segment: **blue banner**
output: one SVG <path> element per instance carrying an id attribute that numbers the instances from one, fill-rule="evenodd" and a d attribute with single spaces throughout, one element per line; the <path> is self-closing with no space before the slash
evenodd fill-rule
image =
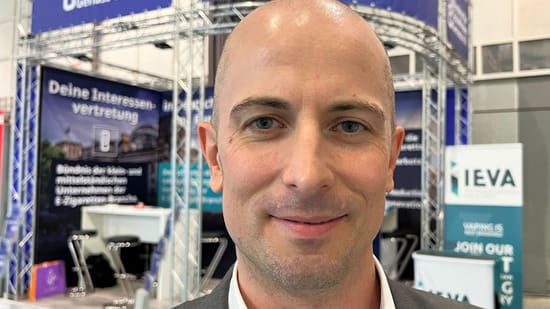
<path id="1" fill-rule="evenodd" d="M 159 156 L 159 161 L 169 161 L 171 157 L 170 154 L 170 148 L 172 132 L 172 112 L 173 108 L 172 97 L 172 92 L 164 92 L 162 96 L 162 103 L 159 110 L 159 147 L 164 149 Z M 194 92 L 191 103 L 192 107 L 191 132 L 191 140 L 184 143 L 180 143 L 177 150 L 178 155 L 183 159 L 185 156 L 185 147 L 190 144 L 191 150 L 191 163 L 197 163 L 201 151 L 199 146 L 197 133 L 198 127 L 198 123 L 201 121 L 199 112 L 201 108 L 200 103 L 199 92 Z M 205 89 L 203 107 L 203 116 L 202 120 L 207 122 L 211 120 L 213 101 L 213 88 L 209 87 Z M 184 127 L 186 123 L 186 93 L 181 92 L 179 96 L 180 104 L 178 114 L 183 120 L 179 129 L 178 135 L 180 139 L 187 136 Z"/>
<path id="2" fill-rule="evenodd" d="M 192 121 L 191 138 L 195 144 L 198 137 L 197 135 L 198 123 L 201 121 L 199 112 L 202 107 L 203 113 L 203 117 L 202 121 L 208 122 L 211 120 L 214 97 L 214 87 L 206 87 L 204 91 L 204 99 L 203 106 L 200 106 L 200 95 L 197 91 L 193 94 L 191 103 L 192 107 Z M 163 93 L 160 115 L 161 122 L 171 121 L 173 106 L 172 100 L 173 96 L 172 91 Z M 179 96 L 180 104 L 178 114 L 181 117 L 185 118 L 186 114 L 186 96 L 187 96 L 185 92 L 181 92 Z M 171 130 L 171 128 L 166 128 L 167 130 Z"/>
<path id="3" fill-rule="evenodd" d="M 468 0 L 448 0 L 447 5 L 447 40 L 460 56 L 466 61 L 468 60 L 469 42 L 469 25 L 470 21 Z"/>
<path id="4" fill-rule="evenodd" d="M 100 22 L 106 19 L 139 13 L 160 8 L 169 7 L 172 0 L 80 0 L 34 0 L 33 3 L 31 31 L 34 34 L 91 22 Z"/>
<path id="5" fill-rule="evenodd" d="M 422 95 L 421 91 L 395 92 L 396 124 L 405 128 L 405 136 L 400 155 L 397 161 L 397 167 L 394 174 L 394 179 L 395 183 L 394 190 L 388 193 L 386 197 L 386 208 L 388 209 L 395 208 L 421 209 L 421 191 L 422 137 Z"/>
<path id="6" fill-rule="evenodd" d="M 393 191 L 388 194 L 386 199 L 387 208 L 409 208 L 420 209 L 422 205 L 421 200 L 421 186 L 422 132 L 422 91 L 400 91 L 395 93 L 396 119 L 397 125 L 402 126 L 405 130 L 405 138 L 401 150 L 394 176 L 395 182 L 395 187 Z M 455 105 L 460 103 L 455 102 L 455 88 L 447 88 L 446 120 L 446 142 L 448 146 L 454 144 L 455 134 Z"/>
<path id="7" fill-rule="evenodd" d="M 199 146 L 197 133 L 199 121 L 201 121 L 199 112 L 201 108 L 200 103 L 199 92 L 194 92 L 191 103 L 192 114 L 191 125 L 191 141 L 181 144 L 177 151 L 179 156 L 184 158 L 185 154 L 185 147 L 188 143 L 191 148 L 190 154 L 191 168 L 191 180 L 195 185 L 191 187 L 191 208 L 196 208 L 198 200 L 198 161 L 201 151 Z M 210 178 L 210 170 L 205 163 L 203 169 L 202 202 L 202 207 L 203 211 L 222 212 L 222 201 L 221 194 L 213 192 L 209 186 Z M 164 207 L 170 207 L 171 164 L 168 162 L 160 162 L 158 169 L 158 194 L 157 205 Z M 163 96 L 160 113 L 159 128 L 159 140 L 169 143 L 168 139 L 171 137 L 171 123 L 173 107 L 172 100 L 172 92 L 165 92 Z M 212 115 L 214 90 L 211 86 L 205 89 L 203 107 L 203 117 L 202 121 L 210 122 Z M 182 92 L 179 96 L 180 103 L 178 115 L 185 119 L 186 113 L 186 93 Z M 177 177 L 183 179 L 184 175 L 184 165 L 179 165 L 177 171 Z M 179 194 L 183 196 L 183 185 L 177 188 Z M 166 153 L 160 157 L 167 160 L 171 157 Z M 185 132 L 181 131 L 177 134 L 181 136 L 185 136 Z M 181 180 L 176 183 L 183 183 L 183 180 Z"/>
<path id="8" fill-rule="evenodd" d="M 343 2 L 371 6 L 391 11 L 409 16 L 424 22 L 436 29 L 438 28 L 438 0 L 366 0 L 346 0 Z"/>

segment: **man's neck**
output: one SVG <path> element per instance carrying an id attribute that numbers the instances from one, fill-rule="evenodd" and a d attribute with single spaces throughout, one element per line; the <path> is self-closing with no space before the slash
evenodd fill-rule
<path id="1" fill-rule="evenodd" d="M 366 261 L 349 272 L 349 274 L 335 286 L 329 288 L 316 290 L 293 290 L 289 291 L 259 275 L 257 275 L 250 271 L 245 263 L 239 263 L 237 273 L 240 291 L 248 309 L 295 308 L 317 308 L 321 309 L 328 308 L 380 308 L 380 280 L 377 274 L 373 257 L 371 256 Z"/>

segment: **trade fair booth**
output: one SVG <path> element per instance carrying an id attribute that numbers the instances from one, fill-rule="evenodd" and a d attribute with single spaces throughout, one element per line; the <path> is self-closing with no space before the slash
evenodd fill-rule
<path id="1" fill-rule="evenodd" d="M 117 240 L 120 235 L 137 234 L 139 242 L 147 244 L 142 264 L 146 267 L 143 290 L 171 305 L 201 295 L 204 287 L 201 251 L 205 243 L 215 243 L 218 249 L 211 265 L 218 265 L 228 237 L 204 233 L 202 215 L 221 212 L 221 197 L 208 187 L 209 174 L 198 148 L 196 129 L 198 122 L 211 119 L 213 97 L 212 81 L 220 42 L 245 15 L 265 2 L 175 0 L 95 2 L 79 7 L 75 1 L 65 1 L 58 8 L 45 1 L 18 1 L 17 85 L 9 169 L 10 205 L 0 254 L 6 262 L 0 269 L 5 275 L 4 293 L 11 298 L 20 299 L 36 292 L 36 265 L 55 260 L 64 261 L 68 286 L 86 287 L 85 278 L 76 276 L 72 268 L 83 260 L 78 255 L 104 253 L 114 264 L 118 258 L 110 253 L 122 243 L 134 244 L 134 239 Z M 390 271 L 397 280 L 412 263 L 412 250 L 449 250 L 445 226 L 454 224 L 444 215 L 447 170 L 445 150 L 448 145 L 467 145 L 470 141 L 468 89 L 469 83 L 469 2 L 465 0 L 432 0 L 424 1 L 358 0 L 346 2 L 372 25 L 387 49 L 401 47 L 416 53 L 417 73 L 394 76 L 397 121 L 407 132 L 395 177 L 395 191 L 387 196 L 387 210 L 394 220 L 381 235 L 381 243 L 400 241 L 392 250 L 403 250 L 414 236 L 417 242 L 400 260 L 385 263 L 396 271 Z M 102 53 L 141 47 L 154 48 L 161 58 L 169 58 L 172 77 L 168 78 L 126 67 L 121 63 L 101 62 Z M 521 295 L 517 297 L 500 308 L 521 308 Z M 521 293 L 521 277 L 515 274 L 514 289 Z M 215 270 L 208 268 L 206 278 Z M 516 261 L 522 260 L 516 249 Z"/>

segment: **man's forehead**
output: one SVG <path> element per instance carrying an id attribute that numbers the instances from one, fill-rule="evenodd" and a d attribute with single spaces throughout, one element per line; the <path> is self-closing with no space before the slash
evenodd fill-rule
<path id="1" fill-rule="evenodd" d="M 296 32 L 301 32 L 300 36 L 305 36 L 308 32 L 317 34 L 329 31 L 350 33 L 357 32 L 373 32 L 368 24 L 348 6 L 338 1 L 332 0 L 307 1 L 299 0 L 279 0 L 277 1 L 271 1 L 254 10 L 239 23 L 230 36 L 227 47 L 239 47 L 244 40 L 274 35 L 290 36 L 297 37 Z"/>
<path id="2" fill-rule="evenodd" d="M 340 57 L 346 58 L 350 62 L 356 61 L 357 65 L 369 70 L 374 67 L 382 67 L 386 65 L 385 52 L 380 42 L 368 24 L 348 7 L 340 2 L 327 0 L 317 1 L 282 1 L 278 0 L 266 3 L 248 15 L 235 29 L 226 43 L 216 78 L 216 105 L 223 101 L 225 106 L 232 105 L 223 98 L 228 88 L 234 87 L 239 84 L 238 80 L 247 74 L 256 74 L 271 64 L 279 65 L 284 64 L 298 68 L 301 62 L 295 59 L 311 60 L 307 57 L 323 55 L 334 52 L 338 49 L 347 50 L 349 54 L 341 53 Z M 338 63 L 340 58 L 335 56 L 331 59 L 324 57 L 324 64 L 329 62 Z M 351 61 L 349 52 L 357 54 L 361 53 L 361 57 L 356 57 Z M 380 76 L 381 72 L 376 72 L 380 79 L 387 79 Z M 254 61 L 260 65 L 251 66 Z M 247 85 L 238 85 L 243 88 Z M 387 88 L 385 84 L 381 86 Z"/>

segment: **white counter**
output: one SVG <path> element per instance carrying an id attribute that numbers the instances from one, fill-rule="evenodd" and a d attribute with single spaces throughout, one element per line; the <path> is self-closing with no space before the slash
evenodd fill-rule
<path id="1" fill-rule="evenodd" d="M 162 236 L 164 232 L 171 209 L 146 206 L 142 208 L 126 205 L 103 205 L 99 206 L 85 206 L 81 208 L 82 213 L 81 224 L 81 229 L 97 229 L 99 238 L 103 239 L 117 235 L 134 235 L 139 237 L 141 242 L 150 243 L 157 243 Z"/>

